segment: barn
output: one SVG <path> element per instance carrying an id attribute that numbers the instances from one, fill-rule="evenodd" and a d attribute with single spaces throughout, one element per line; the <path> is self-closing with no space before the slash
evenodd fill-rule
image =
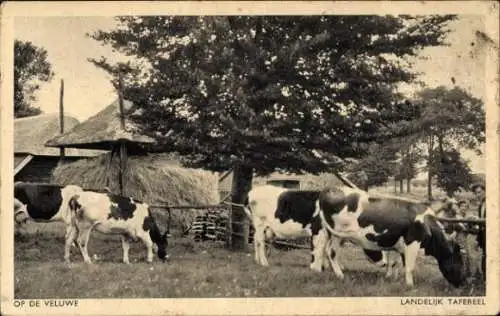
<path id="1" fill-rule="evenodd" d="M 14 120 L 14 181 L 43 182 L 49 182 L 52 172 L 60 162 L 73 162 L 83 158 L 93 157 L 103 152 L 93 150 L 88 150 L 68 148 L 64 150 L 64 159 L 61 160 L 61 152 L 59 149 L 46 147 L 45 142 L 56 136 L 60 133 L 59 114 L 44 114 Z M 70 116 L 64 116 L 64 124 L 66 128 L 71 128 L 75 126 L 80 122 L 77 119 Z"/>

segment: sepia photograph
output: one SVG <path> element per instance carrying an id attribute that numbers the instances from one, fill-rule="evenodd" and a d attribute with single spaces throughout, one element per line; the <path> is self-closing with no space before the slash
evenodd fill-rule
<path id="1" fill-rule="evenodd" d="M 498 2 L 471 2 L 459 11 L 406 9 L 386 10 L 400 4 L 383 2 L 378 11 L 373 2 L 345 3 L 336 10 L 335 3 L 267 2 L 260 4 L 229 2 L 234 9 L 221 9 L 225 2 L 185 2 L 155 10 L 132 2 L 128 12 L 116 2 L 100 13 L 98 3 L 81 2 L 82 11 L 52 2 L 43 15 L 30 6 L 11 3 L 2 8 L 2 39 L 9 32 L 2 51 L 2 272 L 2 309 L 9 314 L 130 314 L 330 314 L 480 314 L 500 312 L 498 289 L 498 108 L 498 65 Z M 122 302 L 113 309 L 113 299 Z"/>

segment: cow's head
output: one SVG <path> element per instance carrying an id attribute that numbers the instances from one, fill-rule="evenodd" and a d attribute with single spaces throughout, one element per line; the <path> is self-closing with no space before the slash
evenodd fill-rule
<path id="1" fill-rule="evenodd" d="M 461 248 L 457 242 L 451 242 L 451 255 L 448 257 L 439 261 L 438 260 L 440 270 L 443 275 L 453 286 L 458 287 L 462 285 L 465 281 L 467 277 L 466 265 L 465 258 L 465 252 Z"/>
<path id="2" fill-rule="evenodd" d="M 29 217 L 26 206 L 23 203 L 16 199 L 14 199 L 14 219 L 16 223 L 20 225 L 26 223 L 29 218 Z"/>
<path id="3" fill-rule="evenodd" d="M 169 233 L 165 232 L 159 236 L 161 237 L 156 241 L 155 242 L 157 246 L 158 250 L 157 251 L 158 258 L 163 261 L 166 261 L 168 258 L 167 250 L 168 246 L 168 234 Z"/>
<path id="4" fill-rule="evenodd" d="M 157 253 L 158 258 L 163 261 L 166 261 L 168 258 L 167 250 L 168 246 L 168 230 L 163 233 L 160 232 L 160 229 L 155 220 L 149 209 L 148 211 L 148 216 L 144 218 L 143 229 L 149 232 L 150 237 L 156 247 Z"/>
<path id="5" fill-rule="evenodd" d="M 464 283 L 467 277 L 467 271 L 465 254 L 459 244 L 454 240 L 449 240 L 446 236 L 443 226 L 438 222 L 434 216 L 428 215 L 424 217 L 425 236 L 423 242 L 426 254 L 431 255 L 437 259 L 440 271 L 443 275 L 453 286 L 458 287 Z"/>

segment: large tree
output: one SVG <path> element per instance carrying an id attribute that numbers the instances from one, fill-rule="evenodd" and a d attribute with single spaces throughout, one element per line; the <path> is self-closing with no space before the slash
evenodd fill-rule
<path id="1" fill-rule="evenodd" d="M 453 16 L 222 16 L 176 17 L 169 16 L 139 17 L 117 17 L 118 25 L 114 30 L 94 32 L 91 37 L 133 58 L 127 65 L 117 65 L 103 58 L 91 60 L 98 66 L 113 74 L 116 85 L 119 74 L 123 79 L 125 97 L 134 101 L 140 114 L 134 117 L 140 129 L 157 139 L 161 150 L 181 152 L 193 166 L 216 170 L 234 169 L 233 202 L 242 204 L 251 186 L 253 172 L 266 174 L 278 168 L 298 172 L 306 171 L 315 173 L 338 167 L 344 157 L 363 157 L 367 152 L 367 142 L 384 140 L 406 132 L 405 107 L 395 88 L 400 83 L 413 81 L 416 77 L 407 60 L 426 46 L 442 45 L 447 30 L 446 25 Z M 242 211 L 234 209 L 233 220 L 240 221 L 245 217 Z M 243 248 L 242 239 L 235 239 L 234 248 Z"/>
<path id="2" fill-rule="evenodd" d="M 428 189 L 428 198 L 432 200 L 432 179 L 436 170 L 445 170 L 447 163 L 440 167 L 436 167 L 443 161 L 459 161 L 455 154 L 457 149 L 465 148 L 474 150 L 481 154 L 480 145 L 485 142 L 485 114 L 483 102 L 457 86 L 451 89 L 442 86 L 434 88 L 426 88 L 419 92 L 414 102 L 419 104 L 422 109 L 422 115 L 414 120 L 414 125 L 419 128 L 422 142 L 427 149 Z M 438 183 L 447 183 L 449 179 L 438 179 Z M 439 172 L 438 177 L 446 177 L 445 173 Z"/>
<path id="3" fill-rule="evenodd" d="M 36 46 L 30 42 L 24 42 L 19 40 L 15 40 L 14 47 L 14 114 L 15 118 L 37 115 L 41 113 L 40 109 L 31 105 L 37 99 L 35 94 L 40 88 L 40 82 L 49 82 L 54 76 L 51 65 L 47 58 L 47 52 L 44 48 Z"/>

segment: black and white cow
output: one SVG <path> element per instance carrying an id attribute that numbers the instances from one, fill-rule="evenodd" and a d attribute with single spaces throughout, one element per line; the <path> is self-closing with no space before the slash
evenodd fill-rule
<path id="1" fill-rule="evenodd" d="M 16 182 L 14 185 L 14 218 L 16 223 L 21 225 L 28 220 L 32 220 L 36 222 L 64 222 L 66 225 L 66 240 L 64 256 L 65 261 L 69 261 L 70 254 L 71 242 L 68 244 L 68 236 L 72 234 L 72 215 L 69 209 L 69 201 L 74 195 L 84 191 L 81 187 L 73 185 L 63 186 L 41 183 L 36 183 Z"/>
<path id="2" fill-rule="evenodd" d="M 312 236 L 312 261 L 309 267 L 316 271 L 321 271 L 325 268 L 330 267 L 334 270 L 336 275 L 343 276 L 341 265 L 337 261 L 336 254 L 331 243 L 335 239 L 329 239 L 327 230 L 322 227 L 321 220 L 319 216 L 318 199 L 321 191 L 314 191 L 292 190 L 270 185 L 263 185 L 250 190 L 248 197 L 249 215 L 255 228 L 254 235 L 254 241 L 255 259 L 259 265 L 268 266 L 268 262 L 265 250 L 265 241 L 275 238 L 293 239 Z M 385 264 L 385 252 L 365 250 L 370 259 L 380 265 Z M 387 276 L 391 275 L 393 266 L 392 261 L 387 267 Z M 323 257 L 325 250 L 328 255 Z"/>
<path id="3" fill-rule="evenodd" d="M 70 209 L 74 213 L 73 218 L 73 224 L 76 228 L 73 235 L 69 236 L 70 242 L 76 239 L 84 259 L 85 263 L 92 263 L 88 252 L 87 247 L 90 234 L 93 229 L 104 234 L 117 234 L 121 236 L 123 251 L 123 262 L 129 265 L 129 242 L 141 240 L 145 245 L 147 249 L 147 262 L 153 262 L 153 247 L 155 246 L 158 258 L 164 261 L 168 258 L 167 251 L 168 242 L 167 237 L 168 232 L 162 233 L 151 212 L 148 204 L 133 200 L 132 198 L 124 197 L 110 193 L 104 193 L 89 191 L 84 191 L 72 197 L 69 202 Z"/>
<path id="4" fill-rule="evenodd" d="M 423 203 L 391 197 L 380 197 L 370 196 L 365 192 L 345 187 L 328 189 L 322 192 L 319 197 L 320 215 L 323 227 L 333 236 L 347 239 L 366 250 L 376 251 L 385 250 L 395 250 L 404 256 L 405 268 L 405 279 L 408 286 L 413 286 L 413 272 L 417 256 L 420 248 L 424 248 L 426 255 L 431 255 L 437 259 L 440 271 L 449 282 L 456 287 L 464 283 L 466 276 L 463 254 L 460 247 L 455 241 L 447 239 L 443 226 L 437 221 L 433 210 Z M 325 254 L 318 253 L 319 257 Z"/>

